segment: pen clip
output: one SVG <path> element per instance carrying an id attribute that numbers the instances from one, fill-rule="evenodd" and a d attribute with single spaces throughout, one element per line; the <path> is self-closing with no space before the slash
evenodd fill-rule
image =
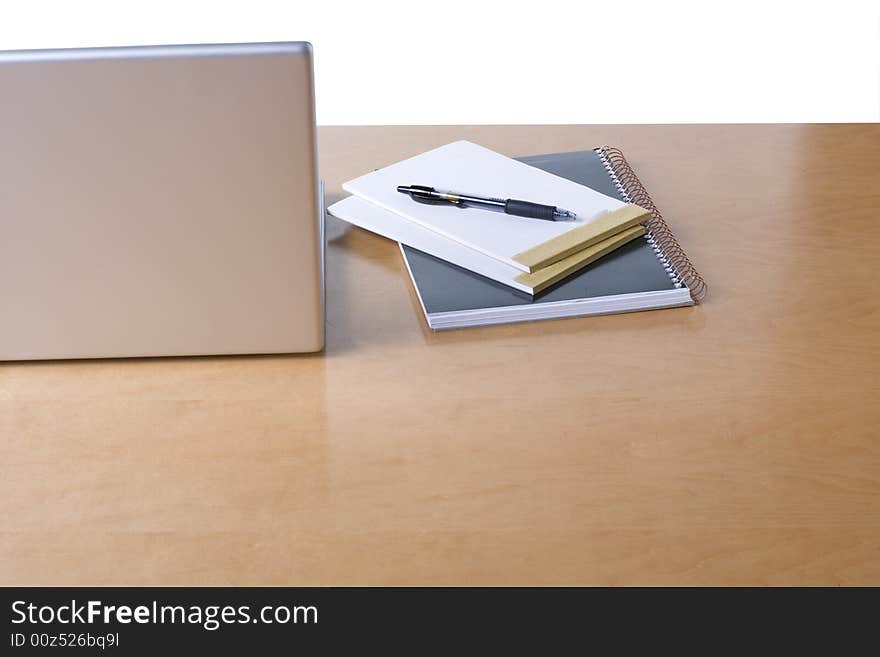
<path id="1" fill-rule="evenodd" d="M 411 198 L 415 201 L 419 203 L 433 205 L 443 204 L 449 202 L 444 199 L 435 198 L 431 197 L 424 197 L 419 195 L 411 194 Z"/>
<path id="2" fill-rule="evenodd" d="M 432 205 L 450 204 L 463 209 L 466 206 L 460 201 L 455 201 L 443 198 L 438 198 L 425 194 L 421 194 L 418 192 L 435 192 L 434 188 L 420 185 L 409 185 L 407 193 L 415 202 Z"/>
<path id="3" fill-rule="evenodd" d="M 420 203 L 436 205 L 442 204 L 446 204 L 454 206 L 458 208 L 464 208 L 467 206 L 461 201 L 438 198 L 427 198 L 412 196 L 413 200 Z"/>

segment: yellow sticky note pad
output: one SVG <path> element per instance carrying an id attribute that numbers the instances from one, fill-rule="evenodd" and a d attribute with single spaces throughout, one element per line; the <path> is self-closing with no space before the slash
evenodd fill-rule
<path id="1" fill-rule="evenodd" d="M 633 204 L 628 204 L 618 209 L 607 213 L 588 223 L 549 240 L 513 256 L 513 260 L 528 267 L 531 273 L 563 260 L 589 247 L 625 230 L 647 221 L 650 217 L 650 211 Z"/>
<path id="2" fill-rule="evenodd" d="M 638 224 L 617 233 L 607 238 L 536 271 L 519 275 L 514 279 L 520 283 L 532 287 L 532 293 L 536 294 L 576 271 L 586 266 L 645 233 L 645 229 L 642 225 Z"/>

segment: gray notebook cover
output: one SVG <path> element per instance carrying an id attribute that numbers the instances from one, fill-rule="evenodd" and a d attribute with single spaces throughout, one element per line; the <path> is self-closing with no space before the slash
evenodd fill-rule
<path id="1" fill-rule="evenodd" d="M 519 291 L 420 251 L 404 245 L 403 251 L 427 314 L 534 304 L 643 292 L 669 290 L 675 288 L 670 276 L 645 238 L 638 238 L 533 298 Z M 591 150 L 520 158 L 520 161 L 584 185 L 615 198 L 623 199 L 597 152 Z"/>

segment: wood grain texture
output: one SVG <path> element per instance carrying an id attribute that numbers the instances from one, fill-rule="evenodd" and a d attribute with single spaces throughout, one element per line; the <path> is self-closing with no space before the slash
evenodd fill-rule
<path id="1" fill-rule="evenodd" d="M 0 584 L 338 584 L 880 584 L 880 144 L 880 125 L 726 126 L 597 126 L 322 128 L 321 165 L 331 203 L 342 196 L 340 182 L 455 139 L 469 139 L 514 157 L 616 144 L 623 149 L 711 289 L 702 307 L 435 333 L 426 330 L 395 244 L 331 220 L 327 258 L 328 346 L 325 355 L 1 364 L 0 369 Z"/>

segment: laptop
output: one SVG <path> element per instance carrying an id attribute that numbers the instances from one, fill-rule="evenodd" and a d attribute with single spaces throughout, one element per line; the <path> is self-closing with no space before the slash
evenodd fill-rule
<path id="1" fill-rule="evenodd" d="M 0 360 L 313 352 L 324 348 L 323 209 L 317 166 L 312 50 L 308 42 L 39 50 L 0 52 L 0 308 Z"/>

